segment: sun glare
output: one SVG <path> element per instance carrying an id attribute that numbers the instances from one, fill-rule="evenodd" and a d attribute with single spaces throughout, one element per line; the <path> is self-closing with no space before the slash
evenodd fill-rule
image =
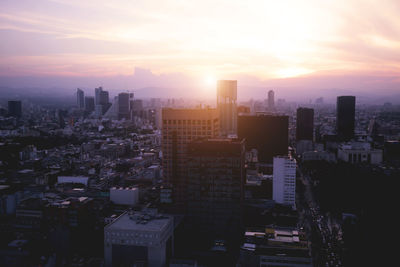
<path id="1" fill-rule="evenodd" d="M 207 87 L 216 86 L 216 79 L 215 77 L 211 75 L 206 75 L 208 76 L 204 77 L 204 83 Z"/>

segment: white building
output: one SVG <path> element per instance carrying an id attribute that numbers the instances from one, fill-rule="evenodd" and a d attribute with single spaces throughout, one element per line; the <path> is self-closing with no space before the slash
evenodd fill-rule
<path id="1" fill-rule="evenodd" d="M 133 266 L 136 264 L 143 264 L 150 267 L 166 266 L 167 253 L 173 250 L 173 217 L 154 213 L 133 212 L 131 211 L 123 214 L 109 224 L 104 229 L 104 250 L 105 266 Z"/>
<path id="2" fill-rule="evenodd" d="M 277 203 L 293 206 L 294 208 L 295 204 L 296 179 L 296 160 L 290 157 L 286 156 L 279 156 L 273 158 L 273 200 Z"/>
<path id="3" fill-rule="evenodd" d="M 338 148 L 338 159 L 347 162 L 355 164 L 356 163 L 363 163 L 378 164 L 382 163 L 383 157 L 383 151 L 380 149 L 372 149 L 370 143 L 360 142 L 353 142 L 351 143 L 341 144 Z"/>
<path id="4" fill-rule="evenodd" d="M 114 188 L 110 188 L 110 199 L 114 204 L 123 205 L 128 205 L 132 206 L 137 204 L 139 200 L 139 189 L 137 188 L 130 188 L 116 187 L 112 187 Z"/>

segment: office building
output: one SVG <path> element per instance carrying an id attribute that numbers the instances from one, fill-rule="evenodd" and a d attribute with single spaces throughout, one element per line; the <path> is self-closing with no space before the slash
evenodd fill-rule
<path id="1" fill-rule="evenodd" d="M 174 229 L 173 222 L 173 218 L 170 216 L 158 214 L 155 212 L 136 212 L 131 211 L 124 213 L 114 220 L 104 228 L 104 258 L 106 267 L 117 266 L 140 266 L 159 267 L 166 266 L 168 257 L 170 257 L 173 246 L 173 233 Z"/>
<path id="2" fill-rule="evenodd" d="M 198 231 L 221 238 L 226 238 L 240 232 L 241 220 L 242 203 L 244 195 L 244 186 L 246 177 L 245 170 L 245 144 L 244 140 L 232 139 L 209 139 L 193 141 L 188 147 L 187 175 L 188 179 L 187 184 L 187 190 L 188 194 L 187 201 L 188 205 L 187 210 L 187 214 L 192 226 Z"/>
<path id="3" fill-rule="evenodd" d="M 245 232 L 244 240 L 240 250 L 240 255 L 239 260 L 240 266 L 257 267 L 275 266 L 284 267 L 312 267 L 313 263 L 309 248 L 309 243 L 306 237 L 306 233 L 294 227 L 276 227 L 268 226 L 264 228 L 253 229 Z"/>
<path id="4" fill-rule="evenodd" d="M 217 108 L 219 112 L 220 126 L 220 132 L 222 136 L 234 135 L 237 134 L 237 80 L 219 80 L 217 84 Z"/>
<path id="5" fill-rule="evenodd" d="M 274 95 L 274 91 L 272 90 L 271 89 L 268 93 L 268 108 L 269 110 L 273 110 L 275 107 Z"/>
<path id="6" fill-rule="evenodd" d="M 243 115 L 238 117 L 238 135 L 239 139 L 246 139 L 246 150 L 249 151 L 256 148 L 258 152 L 258 161 L 265 163 L 272 163 L 273 156 L 288 155 L 288 116 L 277 116 L 271 115 L 259 114 L 257 115 Z"/>
<path id="7" fill-rule="evenodd" d="M 84 96 L 84 91 L 78 88 L 77 89 L 77 104 L 78 108 L 83 109 L 85 107 Z"/>
<path id="8" fill-rule="evenodd" d="M 296 139 L 297 141 L 304 140 L 313 140 L 314 117 L 314 110 L 310 108 L 298 108 L 297 110 L 296 131 Z"/>
<path id="9" fill-rule="evenodd" d="M 286 156 L 281 156 L 277 157 L 274 157 L 273 162 L 273 200 L 277 203 L 287 205 L 294 207 L 295 205 L 296 178 L 296 160 L 290 157 Z"/>
<path id="10" fill-rule="evenodd" d="M 336 127 L 337 133 L 339 140 L 348 141 L 354 137 L 355 117 L 355 96 L 338 96 L 337 99 L 337 107 Z"/>
<path id="11" fill-rule="evenodd" d="M 114 187 L 110 188 L 110 201 L 118 205 L 126 205 L 133 206 L 137 204 L 139 200 L 139 189 L 137 188 L 129 188 L 117 187 Z"/>
<path id="12" fill-rule="evenodd" d="M 183 209 L 186 197 L 186 182 L 187 174 L 186 170 L 187 154 L 187 146 L 191 141 L 202 138 L 212 138 L 218 136 L 219 132 L 218 110 L 214 109 L 178 109 L 164 108 L 162 111 L 162 152 L 163 156 L 162 161 L 164 180 L 169 185 L 173 192 L 172 193 L 173 201 L 165 200 L 165 202 L 173 202 L 179 209 Z"/>
<path id="13" fill-rule="evenodd" d="M 97 87 L 99 88 L 95 88 L 95 105 L 100 105 L 100 93 L 101 93 L 103 89 L 102 87 Z"/>
<path id="14" fill-rule="evenodd" d="M 130 94 L 128 93 L 120 93 L 118 96 L 118 118 L 119 120 L 123 119 L 127 119 L 126 120 L 130 119 Z"/>
<path id="15" fill-rule="evenodd" d="M 22 105 L 21 101 L 11 100 L 9 101 L 8 102 L 8 115 L 13 117 L 20 118 L 22 115 Z"/>
<path id="16" fill-rule="evenodd" d="M 383 159 L 383 151 L 380 149 L 376 149 L 372 148 L 370 143 L 364 142 L 350 142 L 352 143 L 341 144 L 338 148 L 338 159 L 347 162 L 354 164 L 360 163 L 377 164 L 382 163 Z"/>
<path id="17" fill-rule="evenodd" d="M 95 109 L 95 101 L 94 97 L 92 97 L 86 96 L 85 99 L 85 111 L 89 112 L 93 112 Z"/>

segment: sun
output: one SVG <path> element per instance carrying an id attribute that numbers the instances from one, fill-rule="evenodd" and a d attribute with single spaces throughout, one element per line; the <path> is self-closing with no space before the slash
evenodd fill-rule
<path id="1" fill-rule="evenodd" d="M 204 83 L 207 87 L 216 86 L 216 80 L 215 76 L 211 75 L 208 75 L 204 77 Z"/>

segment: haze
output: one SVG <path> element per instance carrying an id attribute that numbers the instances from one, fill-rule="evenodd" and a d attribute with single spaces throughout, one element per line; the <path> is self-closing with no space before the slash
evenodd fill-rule
<path id="1" fill-rule="evenodd" d="M 215 95 L 215 79 L 238 79 L 239 87 L 289 87 L 291 92 L 303 94 L 305 89 L 311 90 L 336 88 L 368 93 L 376 91 L 385 94 L 392 94 L 399 91 L 400 49 L 400 2 L 396 0 L 388 1 L 329 0 L 289 1 L 151 1 L 107 1 L 91 0 L 13 1 L 3 0 L 0 4 L 0 87 L 53 87 L 70 89 L 78 87 L 94 87 L 100 85 L 117 89 L 137 89 L 145 87 L 184 88 L 188 94 L 200 91 L 202 95 Z"/>

